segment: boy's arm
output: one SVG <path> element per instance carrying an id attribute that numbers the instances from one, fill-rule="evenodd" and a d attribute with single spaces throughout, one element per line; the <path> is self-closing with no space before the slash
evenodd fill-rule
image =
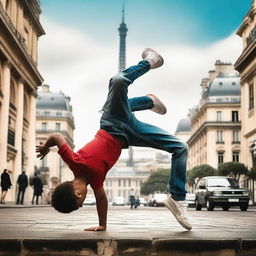
<path id="1" fill-rule="evenodd" d="M 50 151 L 49 148 L 54 146 L 58 146 L 60 148 L 64 143 L 65 145 L 66 141 L 62 134 L 58 133 L 54 133 L 50 135 L 45 143 L 45 144 L 37 146 L 36 147 L 37 157 L 41 159 L 43 159 L 49 152 Z"/>
<path id="2" fill-rule="evenodd" d="M 108 202 L 107 197 L 104 189 L 103 187 L 97 190 L 94 190 L 94 194 L 96 199 L 96 203 L 98 215 L 99 221 L 99 226 L 97 227 L 92 227 L 84 230 L 87 231 L 106 231 L 107 219 Z"/>

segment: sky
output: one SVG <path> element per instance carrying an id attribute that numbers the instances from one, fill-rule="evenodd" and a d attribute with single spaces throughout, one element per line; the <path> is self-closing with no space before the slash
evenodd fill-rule
<path id="1" fill-rule="evenodd" d="M 139 96 L 152 93 L 158 96 L 165 104 L 167 108 L 167 114 L 163 116 L 158 115 L 148 110 L 135 115 L 142 121 L 157 125 L 174 135 L 179 120 L 187 117 L 189 109 L 197 105 L 200 99 L 200 83 L 202 78 L 207 76 L 209 70 L 213 70 L 216 60 L 234 63 L 242 52 L 242 40 L 236 33 L 251 5 L 253 0 L 127 0 L 123 3 L 125 7 L 125 22 L 128 28 L 126 43 L 126 63 L 127 67 L 140 61 L 143 48 L 150 47 L 156 49 L 164 58 L 164 65 L 158 69 L 151 70 L 129 87 L 129 97 Z M 99 127 L 100 114 L 98 113 L 106 99 L 109 79 L 117 73 L 118 67 L 119 39 L 118 28 L 121 23 L 123 0 L 40 0 L 42 12 L 40 19 L 46 34 L 39 38 L 39 70 L 44 79 L 44 83 L 50 85 L 50 90 L 54 92 L 61 91 L 70 96 L 76 128 L 74 132 L 74 142 L 77 150 L 94 137 Z"/>

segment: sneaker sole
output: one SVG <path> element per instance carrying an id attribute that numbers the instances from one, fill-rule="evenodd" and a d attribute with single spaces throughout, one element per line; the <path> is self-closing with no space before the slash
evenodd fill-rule
<path id="1" fill-rule="evenodd" d="M 164 60 L 162 56 L 156 51 L 151 48 L 145 48 L 142 54 L 142 58 L 145 59 L 147 55 L 146 53 L 150 51 L 155 53 L 155 54 L 159 55 L 160 60 L 161 58 L 161 63 L 157 66 L 152 69 L 154 69 L 159 67 L 163 65 L 164 64 Z"/>
<path id="2" fill-rule="evenodd" d="M 172 207 L 170 207 L 170 206 L 165 200 L 164 202 L 165 206 L 170 210 L 173 215 L 182 227 L 183 227 L 188 230 L 191 230 L 192 228 L 192 227 L 185 224 L 181 218 L 177 215 L 176 214 L 176 213 Z"/>

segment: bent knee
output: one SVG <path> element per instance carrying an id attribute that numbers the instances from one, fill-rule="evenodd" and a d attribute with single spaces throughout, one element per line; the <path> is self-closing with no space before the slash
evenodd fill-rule
<path id="1" fill-rule="evenodd" d="M 116 74 L 118 75 L 113 76 L 110 80 L 110 86 L 119 87 L 121 87 L 127 84 L 126 83 L 124 76 L 120 73 Z"/>

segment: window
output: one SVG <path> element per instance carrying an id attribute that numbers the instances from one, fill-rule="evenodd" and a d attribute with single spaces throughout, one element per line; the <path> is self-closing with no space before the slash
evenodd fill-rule
<path id="1" fill-rule="evenodd" d="M 60 132 L 61 128 L 61 124 L 60 123 L 56 123 L 55 126 L 55 131 Z"/>
<path id="2" fill-rule="evenodd" d="M 254 85 L 252 81 L 249 85 L 249 110 L 250 110 L 254 108 Z"/>
<path id="3" fill-rule="evenodd" d="M 222 152 L 218 152 L 218 164 L 220 164 L 224 163 L 224 153 Z"/>
<path id="4" fill-rule="evenodd" d="M 121 180 L 119 178 L 118 182 L 118 186 L 121 187 Z"/>
<path id="5" fill-rule="evenodd" d="M 44 111 L 44 115 L 46 116 L 50 116 L 50 111 Z"/>
<path id="6" fill-rule="evenodd" d="M 239 120 L 238 115 L 238 111 L 232 111 L 232 122 L 238 122 Z"/>
<path id="7" fill-rule="evenodd" d="M 232 155 L 232 161 L 235 162 L 239 162 L 239 152 L 233 152 Z"/>
<path id="8" fill-rule="evenodd" d="M 217 111 L 217 122 L 223 121 L 222 120 L 222 111 Z"/>
<path id="9" fill-rule="evenodd" d="M 125 188 L 126 184 L 126 180 L 123 180 L 123 185 Z"/>
<path id="10" fill-rule="evenodd" d="M 239 130 L 233 130 L 233 142 L 240 142 L 239 135 Z"/>
<path id="11" fill-rule="evenodd" d="M 43 131 L 47 131 L 47 124 L 48 123 L 44 122 L 42 124 L 42 129 Z"/>
<path id="12" fill-rule="evenodd" d="M 59 117 L 63 116 L 62 115 L 62 113 L 60 112 L 56 112 L 56 116 Z"/>
<path id="13" fill-rule="evenodd" d="M 218 130 L 217 132 L 217 136 L 216 141 L 218 143 L 223 143 L 224 142 L 223 137 L 223 131 L 222 130 Z"/>
<path id="14" fill-rule="evenodd" d="M 128 186 L 131 187 L 131 180 L 129 178 L 128 182 Z"/>

